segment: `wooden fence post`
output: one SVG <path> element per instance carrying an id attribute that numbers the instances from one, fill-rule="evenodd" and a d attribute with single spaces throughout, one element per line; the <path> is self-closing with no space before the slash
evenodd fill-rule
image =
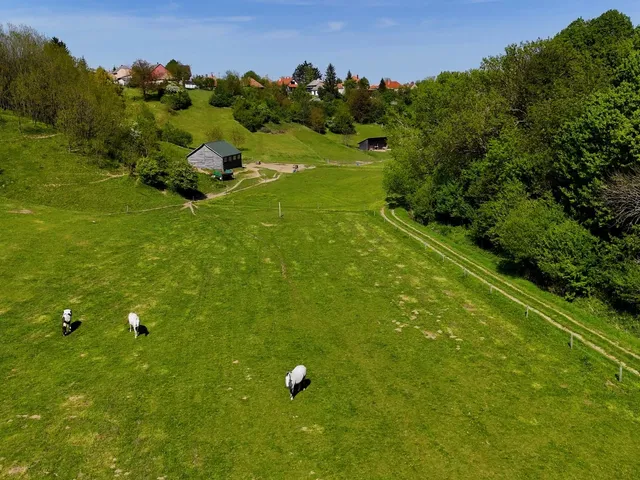
<path id="1" fill-rule="evenodd" d="M 623 368 L 622 364 L 620 364 L 619 368 L 619 372 L 618 379 L 621 383 L 622 382 Z"/>
<path id="2" fill-rule="evenodd" d="M 527 304 L 526 308 L 525 317 L 527 317 L 528 319 L 529 311 L 529 307 Z"/>
<path id="3" fill-rule="evenodd" d="M 570 342 L 569 344 L 571 349 L 573 349 L 573 344 L 574 336 L 572 331 L 570 337 Z"/>
<path id="4" fill-rule="evenodd" d="M 279 218 L 282 218 L 281 203 L 280 201 L 278 204 L 279 214 Z"/>

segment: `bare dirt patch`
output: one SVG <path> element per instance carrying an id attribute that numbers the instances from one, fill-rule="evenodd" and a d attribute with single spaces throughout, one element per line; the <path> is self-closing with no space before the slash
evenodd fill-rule
<path id="1" fill-rule="evenodd" d="M 273 227 L 276 225 L 272 224 L 261 222 L 261 225 L 265 227 Z"/>
<path id="2" fill-rule="evenodd" d="M 16 467 L 9 468 L 6 472 L 10 475 L 21 475 L 27 472 L 28 467 L 24 466 L 14 466 Z"/>
<path id="3" fill-rule="evenodd" d="M 21 209 L 17 210 L 10 210 L 9 213 L 18 214 L 33 214 L 34 212 L 30 210 L 26 209 Z"/>
<path id="4" fill-rule="evenodd" d="M 403 302 L 410 303 L 416 303 L 418 302 L 416 298 L 408 296 L 403 294 L 404 295 L 400 295 L 400 297 Z"/>
<path id="5" fill-rule="evenodd" d="M 435 339 L 437 338 L 437 334 L 434 333 L 426 330 L 424 330 L 423 333 L 424 334 L 426 338 L 431 339 Z"/>
<path id="6" fill-rule="evenodd" d="M 280 173 L 293 173 L 293 169 L 296 164 L 276 163 L 261 163 L 259 166 L 255 163 L 251 163 L 245 166 L 248 169 L 253 169 L 262 168 L 276 171 Z M 297 164 L 299 172 L 306 170 L 316 168 L 313 166 L 308 166 L 301 164 Z"/>
<path id="7" fill-rule="evenodd" d="M 67 398 L 67 400 L 61 405 L 65 408 L 71 408 L 69 407 L 78 408 L 86 408 L 91 405 L 91 401 L 87 399 L 84 395 L 72 395 Z"/>

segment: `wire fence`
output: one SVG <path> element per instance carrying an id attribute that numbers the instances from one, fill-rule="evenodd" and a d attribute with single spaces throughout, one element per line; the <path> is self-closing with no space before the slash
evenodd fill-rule
<path id="1" fill-rule="evenodd" d="M 544 312 L 508 292 L 504 289 L 494 284 L 459 261 L 447 255 L 442 250 L 446 249 L 464 261 L 477 266 L 465 257 L 433 239 L 423 232 L 418 231 L 398 218 L 394 210 L 390 210 L 395 219 L 418 233 L 413 233 L 407 228 L 390 219 L 386 214 L 383 206 L 380 212 L 381 216 L 389 223 L 405 234 L 419 242 L 439 256 L 443 262 L 447 261 L 461 269 L 463 277 L 471 276 L 487 286 L 490 293 L 497 292 L 523 308 L 525 317 L 529 317 L 530 313 L 534 313 L 556 328 L 570 335 L 569 345 L 573 350 L 574 339 L 579 341 L 592 350 L 618 365 L 619 369 L 617 376 L 619 381 L 622 381 L 622 373 L 623 369 L 640 378 L 640 371 L 624 362 L 617 357 L 587 338 L 582 334 L 568 327 Z M 585 330 L 619 349 L 624 353 L 636 359 L 640 358 L 638 355 L 618 345 L 602 334 L 582 325 Z M 440 244 L 441 249 L 437 248 L 424 238 L 428 238 L 431 242 Z"/>

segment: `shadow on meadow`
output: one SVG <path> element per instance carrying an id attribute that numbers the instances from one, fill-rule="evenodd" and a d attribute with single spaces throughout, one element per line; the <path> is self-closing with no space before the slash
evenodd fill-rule
<path id="1" fill-rule="evenodd" d="M 294 400 L 298 394 L 304 391 L 310 386 L 311 382 L 312 381 L 308 378 L 304 378 L 302 382 L 298 385 L 294 391 L 293 396 Z"/>

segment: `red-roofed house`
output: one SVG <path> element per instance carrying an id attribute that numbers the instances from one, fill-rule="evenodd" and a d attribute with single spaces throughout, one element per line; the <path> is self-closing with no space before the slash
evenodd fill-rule
<path id="1" fill-rule="evenodd" d="M 289 92 L 293 89 L 297 88 L 298 86 L 297 82 L 291 77 L 282 77 L 275 83 L 279 86 L 283 85 L 287 87 L 287 91 L 289 91 Z"/>
<path id="2" fill-rule="evenodd" d="M 248 86 L 254 88 L 263 89 L 264 87 L 264 86 L 253 78 L 249 77 L 248 82 Z"/>
<path id="3" fill-rule="evenodd" d="M 152 72 L 152 77 L 153 77 L 155 81 L 162 81 L 171 80 L 172 76 L 170 72 L 161 64 L 157 64 L 154 68 Z"/>
<path id="4" fill-rule="evenodd" d="M 385 78 L 385 84 L 387 89 L 393 90 L 397 90 L 401 88 L 402 84 L 401 83 L 396 81 L 389 78 Z M 380 85 L 370 85 L 369 89 L 370 91 L 374 91 L 378 89 Z"/>

